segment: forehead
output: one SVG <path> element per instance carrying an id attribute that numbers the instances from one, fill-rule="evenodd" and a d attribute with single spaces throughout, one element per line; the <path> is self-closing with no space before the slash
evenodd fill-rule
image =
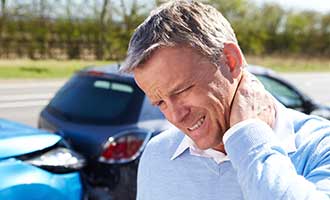
<path id="1" fill-rule="evenodd" d="M 167 47 L 156 50 L 152 55 L 151 58 L 141 65 L 137 67 L 134 71 L 135 78 L 139 86 L 143 89 L 154 86 L 154 84 L 160 85 L 167 84 L 168 87 L 174 84 L 179 82 L 186 81 L 194 77 L 203 71 L 200 66 L 205 59 L 198 53 L 190 48 Z M 171 83 L 171 85 L 168 84 Z"/>

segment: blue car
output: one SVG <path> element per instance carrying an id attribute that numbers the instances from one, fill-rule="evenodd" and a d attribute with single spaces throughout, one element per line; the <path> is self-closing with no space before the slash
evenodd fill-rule
<path id="1" fill-rule="evenodd" d="M 63 141 L 61 136 L 11 121 L 0 119 L 0 199 L 7 200 L 20 200 L 24 199 L 43 200 L 78 200 L 82 199 L 83 191 L 79 171 L 84 165 L 85 161 L 83 157 L 71 150 L 67 148 L 67 144 Z"/>

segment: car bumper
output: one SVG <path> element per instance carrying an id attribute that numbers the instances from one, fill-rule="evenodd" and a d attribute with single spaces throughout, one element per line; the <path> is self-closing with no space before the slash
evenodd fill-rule
<path id="1" fill-rule="evenodd" d="M 137 170 L 138 160 L 129 163 L 123 164 L 107 164 L 99 163 L 88 166 L 84 169 L 83 175 L 85 182 L 87 179 L 89 187 L 93 190 L 89 190 L 89 193 L 97 193 L 95 192 L 102 193 L 99 191 L 103 191 L 103 193 L 107 193 L 108 197 L 111 197 L 111 200 L 135 200 L 136 196 L 136 192 Z"/>

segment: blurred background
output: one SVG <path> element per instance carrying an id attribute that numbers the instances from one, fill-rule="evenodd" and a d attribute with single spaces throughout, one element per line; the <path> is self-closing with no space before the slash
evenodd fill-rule
<path id="1" fill-rule="evenodd" d="M 135 200 L 136 184 L 136 173 L 140 155 L 149 139 L 167 129 L 169 125 L 157 108 L 150 105 L 142 91 L 139 90 L 132 77 L 117 73 L 118 64 L 125 58 L 129 40 L 135 29 L 148 15 L 151 10 L 165 1 L 159 0 L 0 0 L 0 146 L 1 150 L 0 174 L 5 181 L 0 181 L 0 199 L 22 199 L 26 196 L 31 196 L 35 199 L 80 199 L 80 192 L 84 199 L 99 200 Z M 311 114 L 330 119 L 330 0 L 201 0 L 218 8 L 231 23 L 235 31 L 241 47 L 250 65 L 246 68 L 258 78 L 272 95 L 287 107 Z M 60 156 L 78 161 L 79 168 L 66 164 L 70 159 L 62 160 Z M 20 122 L 34 127 L 50 131 L 49 133 L 15 123 Z M 50 187 L 52 192 L 45 193 L 39 187 Z M 67 197 L 57 197 L 54 191 L 59 191 Z M 4 197 L 3 194 L 23 195 L 18 197 Z M 40 184 L 40 178 L 46 177 L 46 184 Z M 17 170 L 16 159 L 24 170 Z M 9 190 L 2 185 L 13 182 Z M 71 177 L 81 177 L 72 183 Z M 35 185 L 39 186 L 37 188 L 28 188 Z M 9 161 L 14 166 L 8 167 Z M 64 154 L 63 145 L 67 148 Z M 21 189 L 16 193 L 15 188 Z M 38 139 L 40 135 L 44 140 Z"/>
<path id="2" fill-rule="evenodd" d="M 90 65 L 97 66 L 122 61 L 125 57 L 129 39 L 137 26 L 142 22 L 153 8 L 166 1 L 158 0 L 0 0 L 0 117 L 13 119 L 36 126 L 36 118 L 42 106 L 46 105 L 57 89 L 76 71 Z M 323 103 L 329 104 L 330 97 L 324 93 L 329 92 L 327 80 L 329 76 L 330 66 L 330 1 L 316 0 L 311 1 L 303 0 L 202 0 L 217 8 L 228 18 L 236 32 L 240 45 L 250 64 L 255 64 L 270 68 L 280 73 L 307 93 Z"/>

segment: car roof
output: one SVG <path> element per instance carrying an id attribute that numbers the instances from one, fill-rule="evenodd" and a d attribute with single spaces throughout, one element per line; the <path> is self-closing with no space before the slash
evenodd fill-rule
<path id="1" fill-rule="evenodd" d="M 93 75 L 93 74 L 95 75 L 107 77 L 109 75 L 114 75 L 119 76 L 125 78 L 133 79 L 134 78 L 133 73 L 129 73 L 121 72 L 119 70 L 121 64 L 119 63 L 114 63 L 110 64 L 101 66 L 88 66 L 80 71 L 78 72 L 81 73 L 88 74 Z"/>
<path id="2" fill-rule="evenodd" d="M 274 76 L 278 77 L 279 76 L 275 74 L 277 73 L 272 70 L 261 66 L 256 65 L 252 65 L 250 64 L 248 65 L 247 66 L 247 70 L 252 73 L 255 74 L 262 74 L 267 75 Z"/>

